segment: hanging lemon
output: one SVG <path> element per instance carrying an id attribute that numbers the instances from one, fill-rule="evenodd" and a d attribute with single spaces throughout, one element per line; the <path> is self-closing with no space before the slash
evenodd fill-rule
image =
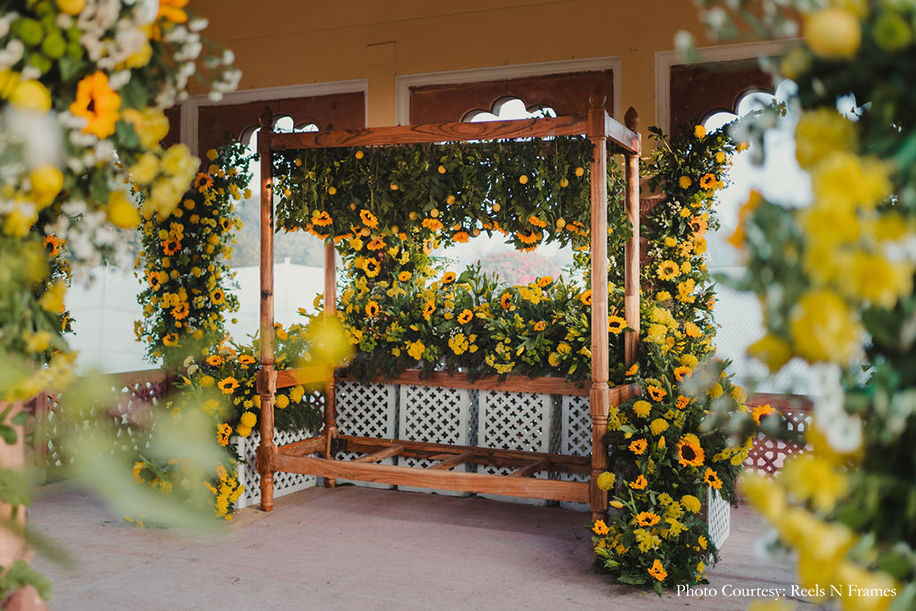
<path id="1" fill-rule="evenodd" d="M 499 212 L 501 208 L 501 205 L 498 203 L 494 203 L 492 207 L 493 212 Z"/>
<path id="2" fill-rule="evenodd" d="M 444 174 L 446 173 L 446 169 L 443 165 L 439 165 L 438 168 L 438 173 L 440 174 Z"/>
<path id="3" fill-rule="evenodd" d="M 335 195 L 337 191 L 335 187 L 332 186 L 328 188 L 327 191 L 329 195 Z"/>
<path id="4" fill-rule="evenodd" d="M 439 215 L 439 210 L 435 208 L 430 211 L 430 216 L 434 218 L 437 218 Z"/>
<path id="5" fill-rule="evenodd" d="M 562 189 L 568 187 L 569 183 L 568 179 L 564 178 L 562 178 L 559 183 Z"/>
<path id="6" fill-rule="evenodd" d="M 575 170 L 575 174 L 577 177 L 581 177 L 584 175 L 585 171 L 583 167 L 577 167 Z"/>
<path id="7" fill-rule="evenodd" d="M 355 152 L 355 158 L 358 160 L 362 159 L 364 156 L 364 152 L 360 150 L 359 150 Z"/>
<path id="8" fill-rule="evenodd" d="M 454 195 L 450 195 L 446 198 L 446 203 L 449 205 L 455 204 L 456 198 Z"/>
<path id="9" fill-rule="evenodd" d="M 397 184 L 393 183 L 390 184 L 390 189 L 394 191 L 396 191 L 400 188 L 399 187 Z"/>
<path id="10" fill-rule="evenodd" d="M 529 180 L 528 176 L 524 174 L 519 177 L 519 183 L 523 185 L 527 184 Z"/>

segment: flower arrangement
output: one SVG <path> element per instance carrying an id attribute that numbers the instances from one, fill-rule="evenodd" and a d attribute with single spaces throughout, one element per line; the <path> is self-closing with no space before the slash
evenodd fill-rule
<path id="1" fill-rule="evenodd" d="M 144 220 L 141 226 L 143 251 L 137 261 L 143 265 L 136 274 L 145 280 L 146 287 L 137 297 L 143 308 L 144 318 L 135 322 L 137 341 L 145 341 L 147 348 L 147 358 L 152 361 L 162 358 L 167 366 L 178 366 L 188 354 L 198 355 L 201 349 L 218 343 L 225 335 L 225 314 L 238 310 L 238 298 L 230 292 L 234 276 L 229 266 L 235 230 L 242 226 L 233 204 L 249 194 L 248 187 L 251 177 L 248 167 L 251 159 L 244 146 L 237 142 L 231 142 L 207 152 L 208 165 L 205 172 L 197 173 L 192 189 L 185 194 L 180 205 L 165 217 L 154 216 Z"/>
<path id="2" fill-rule="evenodd" d="M 798 83 L 798 92 L 790 102 L 802 112 L 795 131 L 796 159 L 811 176 L 813 202 L 801 209 L 753 194 L 741 212 L 741 223 L 732 240 L 743 249 L 748 265 L 741 287 L 759 294 L 767 333 L 749 350 L 775 373 L 793 356 L 810 362 L 823 389 L 804 439 L 814 450 L 787 463 L 774 482 L 751 476 L 744 482 L 748 497 L 773 525 L 782 542 L 799 553 L 798 576 L 802 587 L 831 584 L 843 588 L 837 604 L 845 609 L 909 609 L 916 605 L 916 538 L 912 450 L 916 421 L 912 399 L 916 385 L 912 327 L 914 307 L 916 177 L 913 126 L 916 110 L 913 99 L 914 7 L 908 3 L 853 1 L 811 5 L 793 1 L 804 21 L 804 39 L 791 47 L 774 69 Z M 856 108 L 846 115 L 837 111 L 837 98 L 853 93 Z M 736 9 L 753 10 L 752 3 L 739 2 Z M 782 434 L 774 422 L 768 433 Z M 780 11 L 783 22 L 795 23 Z"/>
<path id="3" fill-rule="evenodd" d="M 116 236 L 113 228 L 134 228 L 141 218 L 129 195 L 128 182 L 147 195 L 142 214 L 168 216 L 196 172 L 197 162 L 183 144 L 164 149 L 160 144 L 169 127 L 162 110 L 183 97 L 188 78 L 197 74 L 219 92 L 233 89 L 240 73 L 230 68 L 231 54 L 209 47 L 206 53 L 200 33 L 207 23 L 184 10 L 184 2 L 130 2 L 89 0 L 73 2 L 6 2 L 0 17 L 0 101 L 4 110 L 0 146 L 4 190 L 0 204 L 0 253 L 9 271 L 0 282 L 0 348 L 13 373 L 0 390 L 5 399 L 27 398 L 44 389 L 66 385 L 72 359 L 61 336 L 61 304 L 66 284 L 51 275 L 44 251 L 46 238 L 63 249 L 68 260 L 77 265 L 98 263 L 103 253 L 110 252 Z M 50 367 L 33 367 L 50 359 Z"/>
<path id="4" fill-rule="evenodd" d="M 185 374 L 177 385 L 178 398 L 166 405 L 173 418 L 185 418 L 190 413 L 205 417 L 212 424 L 212 442 L 224 448 L 224 457 L 209 486 L 214 496 L 214 510 L 217 517 L 231 520 L 233 504 L 244 489 L 236 477 L 238 456 L 230 442 L 232 436 L 248 437 L 257 426 L 260 412 L 260 397 L 256 387 L 259 365 L 259 343 L 256 338 L 246 345 L 237 345 L 225 339 L 201 353 L 199 360 L 194 354 L 184 360 Z M 314 399 L 311 387 L 297 386 L 277 390 L 275 402 L 275 425 L 278 430 L 316 430 L 320 420 L 320 405 Z M 312 352 L 320 358 L 321 351 L 315 352 L 316 341 L 321 342 L 320 332 L 316 326 L 291 325 L 288 329 L 278 324 L 274 327 L 275 361 L 279 368 L 292 368 L 310 362 Z M 137 482 L 169 491 L 182 486 L 183 461 L 170 460 L 163 464 L 138 456 L 134 464 L 134 475 Z"/>
<path id="5" fill-rule="evenodd" d="M 645 330 L 642 338 L 639 365 L 627 372 L 643 392 L 611 410 L 608 426 L 609 471 L 600 476 L 598 485 L 611 493 L 611 517 L 589 524 L 599 565 L 625 584 L 650 584 L 660 594 L 664 586 L 705 582 L 707 564 L 719 558 L 700 512 L 708 490 L 735 503 L 735 479 L 750 448 L 751 436 L 741 437 L 739 446 L 734 448 L 725 432 L 704 428 L 703 423 L 716 404 L 727 403 L 728 412 L 747 410 L 745 390 L 733 384 L 722 363 L 714 364 L 713 285 L 705 264 L 705 233 L 710 226 L 716 227 L 715 191 L 723 185 L 734 147 L 725 132 L 708 133 L 699 125 L 672 142 L 655 127 L 649 131 L 658 144 L 648 164 L 652 188 L 661 188 L 666 197 L 644 216 L 648 263 L 642 267 L 644 293 L 641 307 Z"/>

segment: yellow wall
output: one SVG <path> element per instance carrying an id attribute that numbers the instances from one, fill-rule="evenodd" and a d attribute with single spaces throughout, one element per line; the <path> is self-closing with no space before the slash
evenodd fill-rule
<path id="1" fill-rule="evenodd" d="M 191 8 L 211 21 L 205 35 L 219 41 L 236 53 L 236 64 L 243 72 L 240 89 L 247 89 L 353 79 L 368 79 L 368 119 L 371 126 L 390 125 L 395 123 L 395 79 L 397 75 L 618 55 L 622 61 L 620 108 L 635 107 L 641 116 L 641 128 L 655 123 L 654 52 L 673 49 L 673 35 L 680 29 L 691 30 L 703 40 L 695 6 L 688 0 L 464 0 L 460 2 L 433 0 L 197 0 Z M 394 43 L 393 48 L 378 43 Z"/>

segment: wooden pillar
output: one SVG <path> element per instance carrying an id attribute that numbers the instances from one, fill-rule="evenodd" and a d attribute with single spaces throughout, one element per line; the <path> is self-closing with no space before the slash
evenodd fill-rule
<path id="1" fill-rule="evenodd" d="M 589 496 L 593 520 L 604 519 L 608 507 L 607 492 L 597 487 L 597 478 L 607 467 L 607 452 L 605 438 L 609 408 L 608 282 L 607 227 L 607 143 L 605 102 L 607 96 L 596 88 L 589 95 L 590 107 L 588 114 L 588 136 L 594 145 L 593 157 L 590 170 L 591 194 L 591 220 L 590 235 L 591 257 L 591 340 L 592 382 L 590 390 L 590 413 L 592 424 L 592 448 Z"/>
<path id="2" fill-rule="evenodd" d="M 257 453 L 257 468 L 260 475 L 261 500 L 260 506 L 263 511 L 271 511 L 273 507 L 273 464 L 276 452 L 274 441 L 274 405 L 276 386 L 276 373 L 274 369 L 274 306 L 273 302 L 274 280 L 273 276 L 274 248 L 274 210 L 272 192 L 272 159 L 270 144 L 273 116 L 269 107 L 265 107 L 260 119 L 260 129 L 258 137 L 258 151 L 260 158 L 261 177 L 260 244 L 260 356 L 261 369 L 258 378 L 258 391 L 261 399 L 260 432 L 261 438 Z"/>
<path id="3" fill-rule="evenodd" d="M 627 333 L 624 338 L 625 365 L 629 367 L 636 362 L 640 325 L 640 206 L 639 175 L 639 152 L 628 152 L 625 156 L 625 175 L 626 181 L 625 204 L 627 217 L 632 226 L 632 236 L 625 244 L 625 316 L 628 326 L 634 329 L 634 333 Z M 629 130 L 638 133 L 639 116 L 631 106 L 625 114 L 625 125 Z"/>
<path id="4" fill-rule="evenodd" d="M 334 441 L 338 435 L 336 424 L 336 390 L 333 369 L 332 369 L 326 386 L 324 416 L 325 458 L 334 459 Z M 337 315 L 336 252 L 332 241 L 327 241 L 325 248 L 324 310 L 324 315 L 328 319 Z M 336 480 L 332 478 L 325 478 L 324 483 L 326 488 L 335 488 Z"/>

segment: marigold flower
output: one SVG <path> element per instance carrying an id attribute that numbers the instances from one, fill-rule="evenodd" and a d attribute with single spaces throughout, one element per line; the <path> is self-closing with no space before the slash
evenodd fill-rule
<path id="1" fill-rule="evenodd" d="M 681 176 L 678 181 L 678 183 L 681 189 L 688 189 L 693 183 L 692 179 L 688 176 Z"/>
<path id="2" fill-rule="evenodd" d="M 697 338 L 701 336 L 702 332 L 699 326 L 694 323 L 687 321 L 685 324 L 685 332 L 687 336 L 693 338 Z"/>
<path id="3" fill-rule="evenodd" d="M 706 130 L 704 126 L 697 124 L 694 129 L 694 134 L 697 139 L 701 139 L 705 138 L 706 134 Z"/>
<path id="4" fill-rule="evenodd" d="M 528 222 L 532 225 L 541 228 L 546 228 L 547 223 L 538 217 L 533 215 L 529 217 Z"/>
<path id="5" fill-rule="evenodd" d="M 616 475 L 613 473 L 605 471 L 600 474 L 597 478 L 596 484 L 600 490 L 607 491 L 613 487 L 616 480 Z"/>
<path id="6" fill-rule="evenodd" d="M 644 418 L 648 416 L 651 411 L 651 404 L 644 400 L 637 400 L 633 405 L 633 410 L 635 414 L 639 417 Z"/>
<path id="7" fill-rule="evenodd" d="M 372 228 L 376 228 L 378 225 L 378 218 L 371 212 L 364 209 L 360 211 L 360 216 L 362 223 L 368 227 Z"/>
<path id="8" fill-rule="evenodd" d="M 595 534 L 601 536 L 606 534 L 609 532 L 609 528 L 603 520 L 597 520 L 594 524 L 592 529 Z"/>
<path id="9" fill-rule="evenodd" d="M 453 234 L 452 237 L 453 240 L 458 243 L 468 243 L 470 235 L 465 231 L 458 231 Z"/>
<path id="10" fill-rule="evenodd" d="M 543 276 L 537 279 L 537 285 L 541 288 L 545 288 L 551 285 L 554 281 L 553 276 Z"/>

